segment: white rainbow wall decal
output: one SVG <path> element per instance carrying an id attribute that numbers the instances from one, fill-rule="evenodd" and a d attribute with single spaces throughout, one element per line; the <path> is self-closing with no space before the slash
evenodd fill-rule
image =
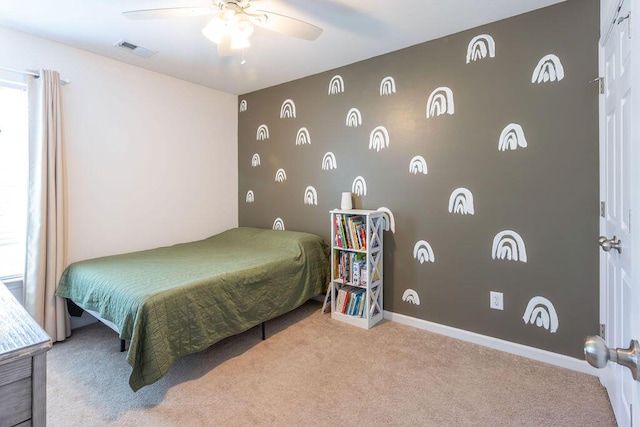
<path id="1" fill-rule="evenodd" d="M 246 203 L 253 203 L 254 201 L 254 194 L 252 190 L 250 190 L 247 192 L 246 199 Z"/>
<path id="2" fill-rule="evenodd" d="M 283 103 L 281 107 L 280 116 L 281 119 L 290 118 L 295 118 L 296 116 L 296 109 L 294 101 L 290 99 L 286 99 Z"/>
<path id="3" fill-rule="evenodd" d="M 418 294 L 415 290 L 411 289 L 406 289 L 403 294 L 402 296 L 402 300 L 410 304 L 416 305 L 420 305 L 420 299 Z"/>
<path id="4" fill-rule="evenodd" d="M 328 89 L 328 95 L 332 95 L 345 92 L 344 91 L 344 83 L 343 78 L 339 75 L 335 75 L 330 81 Z"/>
<path id="5" fill-rule="evenodd" d="M 337 169 L 337 162 L 335 156 L 332 152 L 328 152 L 323 156 L 322 163 L 322 170 L 330 170 Z"/>
<path id="6" fill-rule="evenodd" d="M 351 127 L 357 127 L 361 125 L 362 125 L 362 117 L 360 111 L 356 108 L 354 107 L 349 110 L 346 117 L 346 126 Z"/>
<path id="7" fill-rule="evenodd" d="M 447 87 L 439 87 L 431 93 L 428 99 L 426 109 L 426 118 L 435 117 L 446 113 L 452 115 L 455 113 L 453 94 L 451 89 Z"/>
<path id="8" fill-rule="evenodd" d="M 239 111 L 242 113 L 243 112 L 247 111 L 247 101 L 243 99 L 240 103 Z"/>
<path id="9" fill-rule="evenodd" d="M 560 60 L 555 54 L 549 54 L 541 58 L 534 70 L 531 82 L 534 83 L 542 83 L 558 81 L 562 80 L 564 77 L 564 69 Z"/>
<path id="10" fill-rule="evenodd" d="M 467 49 L 466 59 L 466 63 L 477 60 L 486 58 L 488 54 L 490 58 L 495 58 L 495 42 L 491 35 L 485 34 L 480 34 L 482 35 L 475 36 L 470 42 Z"/>
<path id="11" fill-rule="evenodd" d="M 314 187 L 310 186 L 308 186 L 305 191 L 304 196 L 304 204 L 307 205 L 317 205 L 317 192 Z"/>
<path id="12" fill-rule="evenodd" d="M 450 213 L 466 215 L 474 215 L 474 209 L 473 196 L 470 190 L 466 188 L 456 188 L 452 193 L 449 200 L 449 211 Z"/>
<path id="13" fill-rule="evenodd" d="M 426 175 L 428 172 L 426 160 L 425 161 L 424 157 L 418 155 L 412 158 L 409 165 L 409 172 L 417 175 L 417 174 L 421 173 Z"/>
<path id="14" fill-rule="evenodd" d="M 258 153 L 256 153 L 252 156 L 252 160 L 251 163 L 252 167 L 256 167 L 260 165 L 261 163 L 260 157 Z"/>
<path id="15" fill-rule="evenodd" d="M 388 76 L 384 78 L 383 78 L 380 85 L 380 96 L 395 94 L 396 92 L 396 86 L 394 78 L 392 76 Z"/>
<path id="16" fill-rule="evenodd" d="M 364 178 L 361 176 L 357 176 L 354 180 L 352 184 L 352 193 L 356 194 L 358 196 L 366 196 L 367 190 L 366 182 Z"/>
<path id="17" fill-rule="evenodd" d="M 273 224 L 273 230 L 284 231 L 285 229 L 284 221 L 280 218 L 276 218 Z"/>
<path id="18" fill-rule="evenodd" d="M 285 181 L 287 179 L 285 170 L 281 168 L 277 170 L 275 177 L 275 181 L 280 183 Z"/>
<path id="19" fill-rule="evenodd" d="M 385 216 L 383 216 L 384 220 L 384 229 L 387 231 L 392 231 L 392 233 L 395 233 L 395 220 L 394 216 L 392 212 L 389 208 L 385 207 L 381 207 L 376 210 L 385 213 Z"/>
<path id="20" fill-rule="evenodd" d="M 263 124 L 258 127 L 256 135 L 256 139 L 260 141 L 261 140 L 265 140 L 269 138 L 269 132 L 268 128 L 266 124 Z"/>
<path id="21" fill-rule="evenodd" d="M 501 133 L 498 143 L 498 151 L 516 150 L 518 147 L 527 148 L 527 142 L 522 128 L 519 124 L 511 123 L 505 127 Z"/>
<path id="22" fill-rule="evenodd" d="M 527 262 L 527 255 L 525 245 L 522 237 L 517 232 L 510 230 L 505 230 L 500 232 L 494 237 L 492 247 L 492 257 L 495 261 L 497 259 L 513 261 Z"/>
<path id="23" fill-rule="evenodd" d="M 540 296 L 536 296 L 531 299 L 528 304 L 523 317 L 525 324 L 535 324 L 536 326 L 546 328 L 550 333 L 554 333 L 557 331 L 559 324 L 557 313 L 552 303 L 547 299 Z"/>
<path id="24" fill-rule="evenodd" d="M 298 130 L 296 137 L 296 141 L 295 142 L 296 146 L 299 145 L 311 144 L 310 136 L 308 131 L 306 127 L 303 127 Z"/>
<path id="25" fill-rule="evenodd" d="M 418 260 L 422 264 L 426 262 L 430 262 L 435 263 L 435 258 L 433 250 L 431 246 L 427 241 L 423 240 L 419 240 L 414 246 L 413 254 L 414 258 Z"/>
<path id="26" fill-rule="evenodd" d="M 389 147 L 389 134 L 387 130 L 384 126 L 378 126 L 370 133 L 369 148 L 371 150 L 375 150 L 378 152 L 383 149 Z"/>

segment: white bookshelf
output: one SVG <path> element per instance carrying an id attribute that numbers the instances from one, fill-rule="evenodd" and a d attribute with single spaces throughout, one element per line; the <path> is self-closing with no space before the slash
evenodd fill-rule
<path id="1" fill-rule="evenodd" d="M 331 314 L 332 318 L 356 326 L 367 329 L 372 327 L 383 318 L 383 246 L 384 212 L 369 210 L 337 210 L 331 210 Z M 345 305 L 340 297 L 341 293 L 350 297 L 346 305 L 346 313 L 342 312 Z M 362 275 L 353 270 L 362 270 L 362 266 L 366 266 L 366 281 L 362 281 Z"/>

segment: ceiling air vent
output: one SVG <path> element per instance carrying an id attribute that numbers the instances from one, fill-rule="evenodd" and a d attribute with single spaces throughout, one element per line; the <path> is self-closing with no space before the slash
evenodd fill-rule
<path id="1" fill-rule="evenodd" d="M 157 52 L 131 43 L 124 40 L 121 40 L 114 45 L 115 46 L 128 51 L 141 57 L 146 58 L 150 57 L 157 53 Z"/>

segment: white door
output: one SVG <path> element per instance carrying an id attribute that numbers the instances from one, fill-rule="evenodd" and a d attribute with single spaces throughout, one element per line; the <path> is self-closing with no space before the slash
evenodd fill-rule
<path id="1" fill-rule="evenodd" d="M 631 100 L 633 80 L 639 81 L 632 74 L 632 65 L 636 73 L 640 72 L 637 62 L 632 64 L 631 20 L 630 16 L 632 0 L 623 0 L 616 3 L 608 15 L 601 27 L 600 56 L 600 70 L 604 78 L 604 93 L 600 99 L 600 192 L 603 203 L 600 228 L 601 235 L 607 238 L 600 256 L 600 271 L 601 323 L 605 324 L 605 340 L 609 348 L 628 348 L 632 339 L 640 340 L 640 287 L 637 283 L 640 278 L 640 272 L 632 270 L 632 265 L 640 265 L 637 261 L 639 251 L 633 254 L 632 241 L 639 242 L 635 228 L 640 228 L 640 210 L 632 208 L 639 206 L 640 188 L 637 184 L 640 168 L 638 152 L 638 125 L 631 123 L 634 116 L 636 122 L 640 122 L 640 117 L 634 112 Z M 601 372 L 601 381 L 607 389 L 619 426 L 640 425 L 640 383 L 635 381 L 629 369 L 611 361 Z M 615 247 L 605 252 L 608 244 L 620 241 L 620 252 Z M 634 58 L 639 56 L 636 51 Z"/>

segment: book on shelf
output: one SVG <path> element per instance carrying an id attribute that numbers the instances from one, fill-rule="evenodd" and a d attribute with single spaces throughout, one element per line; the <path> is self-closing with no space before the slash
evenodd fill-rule
<path id="1" fill-rule="evenodd" d="M 340 271 L 341 267 L 340 260 L 341 252 L 339 251 L 333 251 L 333 273 L 332 278 L 337 279 L 341 278 L 341 275 Z"/>
<path id="2" fill-rule="evenodd" d="M 352 284 L 359 286 L 360 284 L 360 275 L 361 261 L 355 260 L 354 261 L 352 268 L 352 275 L 351 280 L 352 278 Z"/>
<path id="3" fill-rule="evenodd" d="M 362 318 L 363 316 L 364 318 L 366 303 L 366 291 L 362 296 L 360 305 L 358 313 L 358 317 Z"/>
<path id="4" fill-rule="evenodd" d="M 361 305 L 364 298 L 363 298 L 366 294 L 366 290 L 362 288 L 358 288 L 351 292 L 351 296 L 354 301 L 349 314 L 353 316 L 359 316 L 360 310 Z"/>
<path id="5" fill-rule="evenodd" d="M 343 248 L 345 247 L 341 229 L 341 221 L 340 214 L 335 214 L 334 217 L 334 236 L 335 234 L 334 242 L 335 246 Z"/>
<path id="6" fill-rule="evenodd" d="M 368 265 L 366 261 L 361 262 L 360 273 L 360 279 L 359 277 L 360 282 L 360 286 L 365 286 L 369 283 L 368 272 Z"/>
<path id="7" fill-rule="evenodd" d="M 341 313 L 346 313 L 350 297 L 350 293 L 347 290 L 343 289 L 341 291 L 343 294 L 344 295 L 342 304 L 341 309 Z"/>
<path id="8" fill-rule="evenodd" d="M 343 248 L 350 249 L 352 248 L 350 240 L 350 237 L 348 233 L 346 216 L 344 215 L 339 215 L 340 220 L 339 222 L 340 230 L 343 240 Z"/>
<path id="9" fill-rule="evenodd" d="M 363 223 L 359 230 L 359 236 L 361 240 L 363 250 L 366 250 L 367 243 L 366 232 L 366 225 L 364 224 Z"/>
<path id="10" fill-rule="evenodd" d="M 365 236 L 362 232 L 363 228 L 365 228 L 364 220 L 362 216 L 349 216 L 348 220 L 351 242 L 351 246 L 353 249 L 362 250 L 366 249 L 366 238 L 362 238 Z"/>
<path id="11" fill-rule="evenodd" d="M 345 238 L 342 229 L 342 224 L 341 215 L 339 214 L 335 214 L 334 217 L 334 224 L 335 244 L 336 246 L 341 248 L 345 248 L 346 242 L 345 243 Z"/>
<path id="12" fill-rule="evenodd" d="M 344 310 L 343 314 L 351 315 L 351 311 L 352 311 L 355 300 L 354 295 L 351 291 L 348 291 L 347 295 L 348 301 Z"/>
<path id="13" fill-rule="evenodd" d="M 348 234 L 349 241 L 348 239 L 349 248 L 354 249 L 359 249 L 357 243 L 354 239 L 354 217 L 350 216 L 346 218 L 346 223 Z"/>
<path id="14" fill-rule="evenodd" d="M 352 284 L 356 286 L 361 286 L 366 285 L 367 281 L 366 282 L 367 277 L 366 272 L 366 261 L 363 256 L 359 258 L 357 256 L 352 266 Z"/>
<path id="15" fill-rule="evenodd" d="M 342 307 L 344 302 L 345 292 L 341 289 L 336 292 L 336 298 L 334 311 L 338 312 L 342 312 Z"/>

